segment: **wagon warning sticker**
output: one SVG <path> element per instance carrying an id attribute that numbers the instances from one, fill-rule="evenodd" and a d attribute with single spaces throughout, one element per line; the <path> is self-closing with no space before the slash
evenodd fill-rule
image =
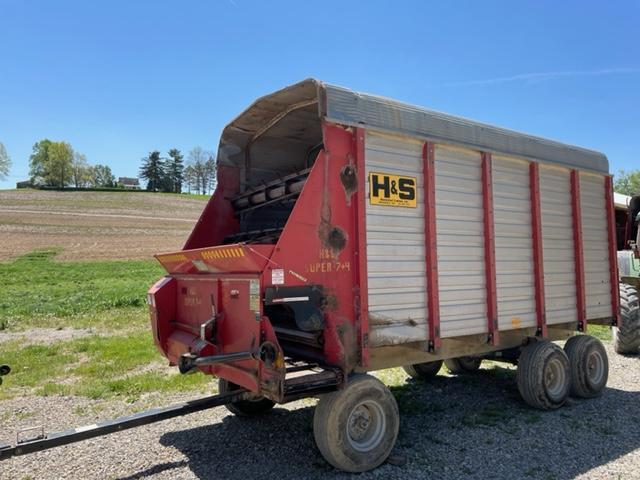
<path id="1" fill-rule="evenodd" d="M 415 177 L 400 176 L 374 172 L 369 172 L 369 191 L 370 203 L 373 205 L 382 205 L 387 206 L 417 208 L 417 182 Z"/>
<path id="2" fill-rule="evenodd" d="M 280 285 L 284 284 L 284 269 L 273 269 L 272 272 L 272 284 L 275 285 Z"/>

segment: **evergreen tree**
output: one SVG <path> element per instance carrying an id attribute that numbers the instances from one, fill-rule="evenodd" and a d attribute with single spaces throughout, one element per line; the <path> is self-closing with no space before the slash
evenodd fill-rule
<path id="1" fill-rule="evenodd" d="M 146 189 L 150 191 L 157 191 L 162 189 L 165 176 L 164 167 L 159 151 L 151 151 L 148 156 L 142 159 L 143 163 L 140 169 L 140 178 L 147 180 L 147 185 Z"/>
<path id="2" fill-rule="evenodd" d="M 184 180 L 184 173 L 183 156 L 179 150 L 174 148 L 169 151 L 168 154 L 170 158 L 166 160 L 165 166 L 166 176 L 167 176 L 170 189 L 169 191 L 176 193 L 181 193 L 183 180 Z"/>

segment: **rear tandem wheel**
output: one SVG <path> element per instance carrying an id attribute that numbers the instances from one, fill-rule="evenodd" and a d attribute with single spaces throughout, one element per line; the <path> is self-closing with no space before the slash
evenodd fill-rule
<path id="1" fill-rule="evenodd" d="M 482 358 L 472 357 L 459 357 L 444 360 L 445 365 L 451 374 L 457 375 L 474 372 L 479 370 L 482 362 Z"/>
<path id="2" fill-rule="evenodd" d="M 443 360 L 436 360 L 436 361 L 420 363 L 404 366 L 403 368 L 408 375 L 415 379 L 426 380 L 431 379 L 437 375 L 443 364 Z"/>
<path id="3" fill-rule="evenodd" d="M 594 337 L 587 335 L 578 335 L 570 338 L 566 343 L 564 349 L 570 362 L 571 376 L 571 395 L 575 397 L 586 398 L 592 398 L 601 394 L 607 383 L 609 370 L 607 354 L 605 349 L 601 342 Z"/>
<path id="4" fill-rule="evenodd" d="M 534 341 L 523 348 L 518 361 L 517 380 L 518 389 L 525 402 L 535 408 L 546 410 L 556 409 L 562 406 L 568 397 L 571 385 L 571 372 L 569 359 L 563 350 L 557 345 L 548 341 Z"/>

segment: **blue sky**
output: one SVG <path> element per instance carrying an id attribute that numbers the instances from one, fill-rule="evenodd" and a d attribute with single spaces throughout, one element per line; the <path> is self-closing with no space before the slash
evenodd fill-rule
<path id="1" fill-rule="evenodd" d="M 612 171 L 640 168 L 640 2 L 535 1 L 393 1 L 343 2 L 218 0 L 156 1 L 72 1 L 0 0 L 0 136 L 14 162 L 10 177 L 0 187 L 7 188 L 28 175 L 28 159 L 33 143 L 40 139 L 67 140 L 91 162 L 109 164 L 117 176 L 136 176 L 141 157 L 153 149 L 181 148 L 185 153 L 196 145 L 215 151 L 222 127 L 259 96 L 310 76 L 354 89 L 385 96 L 450 113 L 603 151 L 609 158 Z"/>

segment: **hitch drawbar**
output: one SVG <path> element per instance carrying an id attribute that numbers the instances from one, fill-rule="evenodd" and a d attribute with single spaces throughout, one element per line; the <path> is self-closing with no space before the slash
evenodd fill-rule
<path id="1" fill-rule="evenodd" d="M 193 371 L 196 367 L 207 366 L 223 363 L 227 363 L 250 359 L 258 357 L 258 353 L 248 351 L 244 352 L 240 352 L 210 356 L 199 357 L 193 354 L 187 353 L 181 355 L 178 366 L 180 373 L 184 374 Z"/>
<path id="2" fill-rule="evenodd" d="M 151 409 L 134 415 L 122 417 L 116 419 L 42 436 L 31 440 L 19 442 L 14 446 L 0 444 L 0 461 L 16 456 L 32 453 L 88 439 L 184 415 L 247 399 L 250 397 L 250 393 L 244 390 L 240 390 L 185 402 L 168 407 Z"/>

